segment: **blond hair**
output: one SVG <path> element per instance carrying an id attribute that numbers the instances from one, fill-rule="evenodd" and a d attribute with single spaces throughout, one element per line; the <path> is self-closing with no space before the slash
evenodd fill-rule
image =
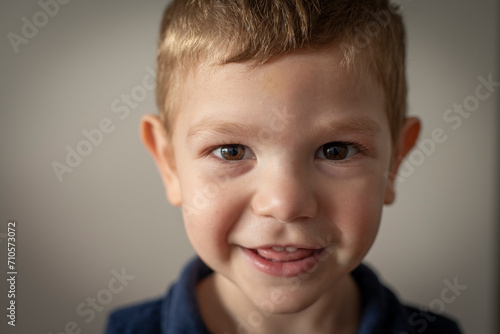
<path id="1" fill-rule="evenodd" d="M 185 74 L 202 64 L 221 65 L 229 63 L 250 61 L 257 65 L 262 64 L 274 57 L 295 50 L 307 48 L 318 49 L 334 45 L 339 46 L 344 56 L 342 64 L 349 68 L 368 68 L 384 89 L 387 112 L 393 143 L 398 136 L 406 114 L 405 33 L 403 24 L 397 8 L 385 0 L 175 0 L 166 8 L 161 25 L 157 57 L 157 102 L 162 119 L 169 134 L 171 125 L 174 121 L 177 97 Z"/>

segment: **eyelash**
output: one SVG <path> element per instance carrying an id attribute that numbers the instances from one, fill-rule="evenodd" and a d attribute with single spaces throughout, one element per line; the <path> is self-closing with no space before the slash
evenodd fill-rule
<path id="1" fill-rule="evenodd" d="M 333 141 L 322 145 L 316 150 L 315 155 L 316 159 L 318 154 L 326 145 L 333 144 L 346 145 L 350 151 L 353 148 L 356 152 L 352 155 L 346 158 L 337 160 L 332 159 L 320 158 L 317 159 L 323 159 L 331 163 L 341 164 L 354 158 L 358 155 L 362 154 L 366 154 L 367 148 L 363 145 L 358 143 L 347 141 Z M 220 163 L 225 164 L 232 164 L 248 159 L 234 160 L 225 159 L 215 155 L 213 151 L 219 150 L 226 146 L 240 146 L 245 149 L 245 155 L 249 150 L 253 154 L 252 150 L 248 146 L 240 144 L 232 143 L 223 143 L 214 145 L 209 148 L 205 151 L 205 156 L 209 156 L 216 160 Z"/>
<path id="2" fill-rule="evenodd" d="M 242 144 L 238 144 L 234 142 L 221 142 L 221 143 L 211 146 L 205 150 L 202 156 L 209 158 L 210 158 L 221 164 L 232 164 L 240 162 L 245 159 L 239 160 L 230 160 L 224 159 L 219 157 L 214 154 L 214 151 L 219 150 L 225 146 L 239 146 L 243 147 L 246 151 L 251 151 L 251 149 L 247 146 Z M 252 154 L 253 156 L 253 151 Z"/>
<path id="3" fill-rule="evenodd" d="M 350 156 L 339 160 L 321 158 L 331 163 L 335 163 L 340 164 L 344 162 L 346 162 L 356 157 L 357 155 L 362 154 L 366 154 L 367 150 L 367 148 L 363 145 L 354 142 L 344 141 L 334 141 L 322 145 L 318 148 L 315 154 L 315 157 L 323 150 L 325 146 L 332 144 L 343 145 L 347 146 L 349 151 L 353 149 L 357 151 Z M 350 155 L 350 152 L 346 153 Z"/>
<path id="4" fill-rule="evenodd" d="M 251 149 L 247 146 L 240 144 L 234 144 L 233 143 L 229 144 L 219 145 L 211 149 L 210 153 L 216 157 L 219 161 L 223 162 L 232 163 L 244 160 L 248 159 L 244 159 L 246 155 L 251 154 L 252 156 L 254 155 Z M 215 155 L 214 151 L 220 150 L 219 151 L 226 147 L 238 147 L 243 148 L 244 152 L 243 153 L 243 158 L 241 159 L 229 160 L 231 159 L 225 159 L 216 155 Z"/>

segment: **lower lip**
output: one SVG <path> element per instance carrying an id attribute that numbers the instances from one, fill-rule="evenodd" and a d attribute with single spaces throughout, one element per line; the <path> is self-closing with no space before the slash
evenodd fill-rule
<path id="1" fill-rule="evenodd" d="M 257 253 L 250 249 L 242 247 L 242 249 L 247 258 L 256 269 L 268 275 L 282 277 L 294 277 L 311 271 L 318 263 L 318 259 L 324 250 L 323 248 L 312 255 L 297 261 L 279 262 L 268 260 L 258 255 Z"/>

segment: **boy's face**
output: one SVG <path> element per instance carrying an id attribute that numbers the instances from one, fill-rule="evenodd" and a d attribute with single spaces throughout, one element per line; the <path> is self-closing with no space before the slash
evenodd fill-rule
<path id="1" fill-rule="evenodd" d="M 169 198 L 174 205 L 182 205 L 185 227 L 194 249 L 228 289 L 243 294 L 257 305 L 267 305 L 276 312 L 291 312 L 311 305 L 356 267 L 370 249 L 378 230 L 383 204 L 392 201 L 392 191 L 386 176 L 390 170 L 393 151 L 388 121 L 384 107 L 384 92 L 373 78 L 357 76 L 340 66 L 341 57 L 337 50 L 323 52 L 303 52 L 282 56 L 264 65 L 253 68 L 244 63 L 233 63 L 210 69 L 203 67 L 186 79 L 181 92 L 179 107 L 170 143 L 162 136 L 160 121 L 145 121 L 148 146 L 153 151 L 165 181 Z M 277 302 L 276 294 L 286 299 L 286 303 Z"/>

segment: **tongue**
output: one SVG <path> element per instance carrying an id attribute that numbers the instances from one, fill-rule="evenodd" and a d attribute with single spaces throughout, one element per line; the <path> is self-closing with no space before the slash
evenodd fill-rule
<path id="1" fill-rule="evenodd" d="M 280 262 L 284 262 L 301 260 L 308 257 L 312 256 L 315 251 L 311 249 L 307 249 L 299 248 L 296 252 L 280 251 L 276 251 L 271 248 L 260 248 L 256 250 L 257 254 L 266 259 Z"/>

